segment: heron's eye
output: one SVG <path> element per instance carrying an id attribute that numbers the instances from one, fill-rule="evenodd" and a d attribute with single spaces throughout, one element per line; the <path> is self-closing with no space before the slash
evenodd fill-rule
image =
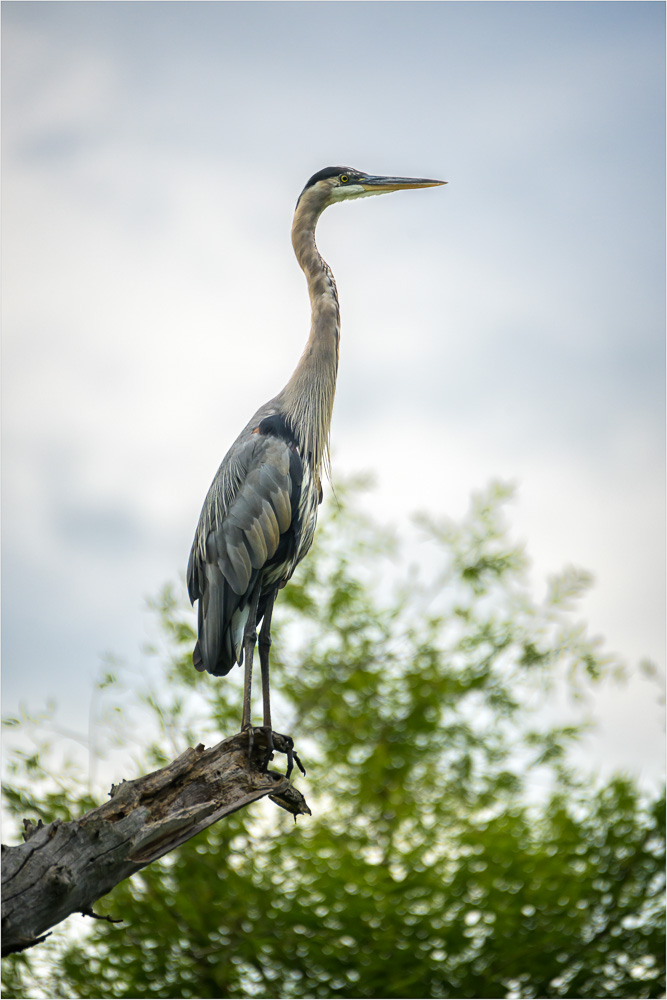
<path id="1" fill-rule="evenodd" d="M 340 178 L 340 182 L 344 184 L 348 183 L 350 177 L 346 174 L 341 174 L 339 180 Z"/>

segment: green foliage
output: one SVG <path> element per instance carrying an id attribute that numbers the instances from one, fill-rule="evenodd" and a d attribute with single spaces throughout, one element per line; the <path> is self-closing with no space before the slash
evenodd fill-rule
<path id="1" fill-rule="evenodd" d="M 572 569 L 550 583 L 544 603 L 534 601 L 525 583 L 525 557 L 509 539 L 502 512 L 507 488 L 495 487 L 476 499 L 462 524 L 421 522 L 438 554 L 439 571 L 427 582 L 411 572 L 392 589 L 398 559 L 393 539 L 366 521 L 349 501 L 331 511 L 320 527 L 316 546 L 278 602 L 274 627 L 273 672 L 278 728 L 293 734 L 310 773 L 301 784 L 315 815 L 297 825 L 269 803 L 239 812 L 116 888 L 97 908 L 125 920 L 124 924 L 97 923 L 76 945 L 61 930 L 41 949 L 39 976 L 30 955 L 7 961 L 5 997 L 51 996 L 116 998 L 233 997 L 659 997 L 664 991 L 661 858 L 664 852 L 664 804 L 641 795 L 629 779 L 616 778 L 604 787 L 573 771 L 566 752 L 579 733 L 577 726 L 548 724 L 535 699 L 565 675 L 571 685 L 614 669 L 571 612 L 588 578 Z M 156 725 L 157 737 L 138 762 L 139 771 L 160 764 L 191 743 L 233 732 L 240 717 L 240 684 L 199 676 L 191 667 L 192 619 L 168 589 L 155 606 L 161 622 L 164 681 L 144 693 L 144 705 Z M 15 759 L 8 789 L 10 811 L 49 819 L 89 805 L 72 781 L 47 780 L 48 753 L 39 747 L 32 759 Z M 105 698 L 125 696 L 110 673 L 104 678 Z"/>

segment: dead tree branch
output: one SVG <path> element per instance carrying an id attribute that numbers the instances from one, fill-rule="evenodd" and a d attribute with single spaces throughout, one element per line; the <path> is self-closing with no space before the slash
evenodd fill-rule
<path id="1" fill-rule="evenodd" d="M 266 755 L 265 735 L 256 729 L 250 761 L 247 733 L 236 734 L 207 750 L 203 745 L 189 749 L 164 768 L 112 788 L 110 801 L 69 822 L 56 821 L 46 826 L 25 821 L 25 844 L 2 848 L 2 955 L 32 947 L 49 935 L 44 933 L 75 911 L 94 916 L 93 904 L 119 883 L 224 817 L 267 795 L 277 804 L 295 815 L 311 813 L 304 799 L 284 775 L 261 769 Z M 276 750 L 288 752 L 286 739 L 274 733 Z"/>

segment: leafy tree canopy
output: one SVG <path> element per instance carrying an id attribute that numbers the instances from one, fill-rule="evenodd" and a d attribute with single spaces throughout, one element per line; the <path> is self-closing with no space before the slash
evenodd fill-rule
<path id="1" fill-rule="evenodd" d="M 577 726 L 550 726 L 538 702 L 555 682 L 575 685 L 585 676 L 598 677 L 615 668 L 573 616 L 573 604 L 589 580 L 572 569 L 551 581 L 544 600 L 536 601 L 527 585 L 524 553 L 508 539 L 502 505 L 509 492 L 498 484 L 476 498 L 463 522 L 421 522 L 437 558 L 437 573 L 427 581 L 412 569 L 393 587 L 401 563 L 391 537 L 366 520 L 348 497 L 322 520 L 315 547 L 276 605 L 273 654 L 274 715 L 295 738 L 309 775 L 300 781 L 315 815 L 297 825 L 268 802 L 237 813 L 119 886 L 96 907 L 124 923 L 96 923 L 80 941 L 61 929 L 39 950 L 14 956 L 5 962 L 5 997 L 202 998 L 658 997 L 663 995 L 662 859 L 664 851 L 664 803 L 640 792 L 630 779 L 617 777 L 603 786 L 572 768 L 566 751 L 579 734 Z M 164 763 L 190 744 L 216 741 L 239 727 L 241 684 L 197 674 L 191 667 L 192 616 L 168 589 L 157 604 L 162 629 L 162 677 L 143 695 L 157 734 L 137 758 L 138 773 Z M 92 805 L 83 781 L 62 769 L 53 777 L 45 745 L 33 755 L 16 755 L 6 791 L 9 809 L 18 817 L 69 818 Z M 109 673 L 103 695 L 121 734 L 131 715 L 124 685 Z"/>

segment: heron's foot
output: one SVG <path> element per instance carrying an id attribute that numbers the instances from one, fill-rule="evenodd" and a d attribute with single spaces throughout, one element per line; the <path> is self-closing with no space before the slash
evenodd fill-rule
<path id="1" fill-rule="evenodd" d="M 304 776 L 306 771 L 301 762 L 298 755 L 294 749 L 294 743 L 293 738 L 273 731 L 268 727 L 254 727 L 250 725 L 243 728 L 242 732 L 248 732 L 248 758 L 250 762 L 256 744 L 266 750 L 261 769 L 267 771 L 269 762 L 273 759 L 274 751 L 285 754 L 287 758 L 287 768 L 285 777 L 289 778 L 296 764 Z"/>
<path id="2" fill-rule="evenodd" d="M 306 771 L 297 753 L 294 748 L 294 741 L 292 737 L 273 732 L 272 737 L 275 750 L 286 755 L 288 764 L 286 773 L 286 777 L 289 778 L 293 770 L 295 762 L 303 775 L 306 776 Z"/>
<path id="3" fill-rule="evenodd" d="M 268 771 L 269 762 L 273 760 L 273 753 L 275 746 L 273 735 L 273 732 L 270 726 L 259 727 L 259 730 L 263 735 L 266 742 L 266 750 L 261 770 L 265 772 Z"/>
<path id="4" fill-rule="evenodd" d="M 254 748 L 255 740 L 255 728 L 252 724 L 242 725 L 241 732 L 248 734 L 248 762 L 250 765 Z"/>

